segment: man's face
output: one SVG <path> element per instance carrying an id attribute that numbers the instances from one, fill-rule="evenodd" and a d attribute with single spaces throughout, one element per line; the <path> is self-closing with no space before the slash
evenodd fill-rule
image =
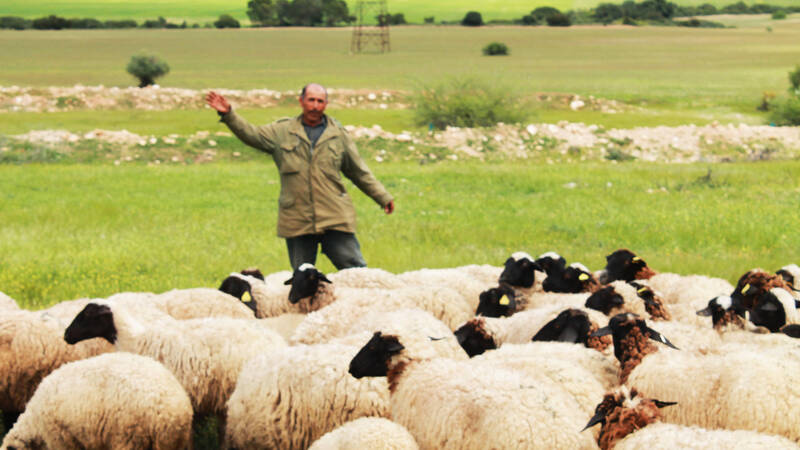
<path id="1" fill-rule="evenodd" d="M 309 85 L 306 89 L 305 95 L 300 97 L 299 101 L 303 111 L 303 119 L 306 124 L 314 126 L 321 122 L 324 111 L 327 105 L 327 97 L 323 88 L 318 85 Z"/>

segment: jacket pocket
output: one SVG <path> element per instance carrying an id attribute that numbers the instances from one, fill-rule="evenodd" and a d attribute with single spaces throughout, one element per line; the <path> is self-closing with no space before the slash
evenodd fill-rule
<path id="1" fill-rule="evenodd" d="M 296 173 L 300 171 L 304 164 L 298 148 L 299 144 L 297 141 L 293 143 L 285 143 L 281 145 L 281 153 L 280 166 L 279 170 L 282 175 Z"/>

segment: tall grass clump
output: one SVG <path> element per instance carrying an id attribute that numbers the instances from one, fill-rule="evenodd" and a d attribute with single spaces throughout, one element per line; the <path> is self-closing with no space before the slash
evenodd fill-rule
<path id="1" fill-rule="evenodd" d="M 431 126 L 441 130 L 449 126 L 458 127 L 486 127 L 493 126 L 500 122 L 507 123 L 518 123 L 526 119 L 530 112 L 529 106 L 519 95 L 519 90 L 510 88 L 489 80 L 470 78 L 452 78 L 433 85 L 429 85 L 419 88 L 413 97 L 415 108 L 415 119 L 418 124 Z"/>

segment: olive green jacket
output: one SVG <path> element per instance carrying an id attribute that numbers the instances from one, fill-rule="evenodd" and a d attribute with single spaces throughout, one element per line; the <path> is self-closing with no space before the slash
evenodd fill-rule
<path id="1" fill-rule="evenodd" d="M 302 116 L 284 119 L 265 125 L 256 127 L 239 116 L 232 110 L 220 118 L 235 135 L 246 144 L 271 155 L 280 173 L 281 189 L 279 199 L 278 236 L 286 238 L 307 234 L 321 233 L 329 229 L 355 233 L 356 219 L 355 210 L 341 178 L 341 172 L 361 190 L 381 206 L 386 206 L 393 198 L 371 172 L 358 153 L 356 146 L 340 123 L 327 116 L 327 125 L 313 149 L 302 124 Z"/>

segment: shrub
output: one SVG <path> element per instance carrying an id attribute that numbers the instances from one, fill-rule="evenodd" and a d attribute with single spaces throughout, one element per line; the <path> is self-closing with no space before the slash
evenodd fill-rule
<path id="1" fill-rule="evenodd" d="M 548 16 L 546 19 L 548 26 L 554 26 L 567 27 L 571 25 L 571 21 L 568 15 L 560 13 L 559 13 Z"/>
<path id="2" fill-rule="evenodd" d="M 23 30 L 31 27 L 31 22 L 21 17 L 15 16 L 4 16 L 0 18 L 0 29 L 6 29 Z"/>
<path id="3" fill-rule="evenodd" d="M 453 78 L 431 86 L 422 86 L 413 96 L 415 118 L 418 124 L 432 126 L 441 130 L 448 126 L 463 127 L 494 126 L 499 122 L 510 123 L 520 122 L 527 118 L 529 105 L 520 98 L 518 89 L 511 89 L 494 82 L 469 78 Z"/>
<path id="4" fill-rule="evenodd" d="M 482 16 L 479 12 L 475 11 L 468 11 L 464 17 L 461 22 L 462 25 L 467 26 L 479 26 L 483 25 L 483 21 Z"/>
<path id="5" fill-rule="evenodd" d="M 797 65 L 793 71 L 789 72 L 789 79 L 791 87 L 789 91 L 793 91 L 794 95 L 800 96 L 800 65 Z"/>
<path id="6" fill-rule="evenodd" d="M 100 29 L 105 28 L 104 24 L 98 20 L 93 18 L 76 18 L 68 20 L 69 28 L 74 29 Z"/>
<path id="7" fill-rule="evenodd" d="M 105 28 L 114 29 L 134 28 L 138 27 L 137 21 L 133 20 L 108 20 L 104 22 Z"/>
<path id="8" fill-rule="evenodd" d="M 428 16 L 430 17 L 426 17 L 423 19 L 425 24 L 434 24 L 435 20 L 435 17 L 433 16 Z"/>
<path id="9" fill-rule="evenodd" d="M 508 55 L 508 48 L 506 44 L 498 42 L 493 42 L 485 46 L 482 50 L 483 54 L 488 56 L 501 55 Z"/>
<path id="10" fill-rule="evenodd" d="M 257 26 L 274 26 L 279 24 L 277 17 L 277 6 L 270 0 L 250 0 L 247 4 L 247 14 L 253 24 Z"/>
<path id="11" fill-rule="evenodd" d="M 800 97 L 796 96 L 790 96 L 786 98 L 769 104 L 771 109 L 770 118 L 771 123 L 780 126 L 788 125 L 789 126 L 796 126 L 800 125 Z"/>
<path id="12" fill-rule="evenodd" d="M 69 21 L 65 18 L 54 15 L 49 16 L 35 19 L 32 22 L 32 26 L 34 29 L 45 30 L 60 30 L 65 28 L 69 28 Z"/>
<path id="13" fill-rule="evenodd" d="M 547 6 L 543 6 L 532 10 L 531 15 L 534 20 L 538 23 L 545 23 L 550 16 L 557 14 L 562 14 L 559 10 L 555 8 Z"/>
<path id="14" fill-rule="evenodd" d="M 218 20 L 214 22 L 214 26 L 221 29 L 224 28 L 240 28 L 240 23 L 235 18 L 228 14 L 223 14 L 219 16 Z"/>
<path id="15" fill-rule="evenodd" d="M 683 21 L 675 21 L 674 23 L 679 26 L 697 28 L 725 28 L 725 25 L 723 23 L 698 19 L 693 17 L 693 18 Z"/>
<path id="16" fill-rule="evenodd" d="M 786 19 L 787 17 L 787 13 L 783 10 L 777 10 L 772 13 L 772 16 L 771 16 L 773 20 L 779 20 Z"/>
<path id="17" fill-rule="evenodd" d="M 622 8 L 618 5 L 610 3 L 602 3 L 597 6 L 594 10 L 593 15 L 594 19 L 604 24 L 608 24 L 623 17 L 623 13 Z"/>
<path id="18" fill-rule="evenodd" d="M 162 17 L 158 17 L 158 19 L 156 20 L 146 20 L 142 25 L 143 28 L 153 29 L 160 28 L 166 28 L 167 24 L 167 20 Z"/>
<path id="19" fill-rule="evenodd" d="M 127 72 L 139 79 L 139 87 L 144 87 L 155 84 L 155 79 L 167 74 L 170 69 L 167 63 L 155 55 L 149 55 L 142 53 L 143 54 L 133 55 L 126 68 Z"/>

